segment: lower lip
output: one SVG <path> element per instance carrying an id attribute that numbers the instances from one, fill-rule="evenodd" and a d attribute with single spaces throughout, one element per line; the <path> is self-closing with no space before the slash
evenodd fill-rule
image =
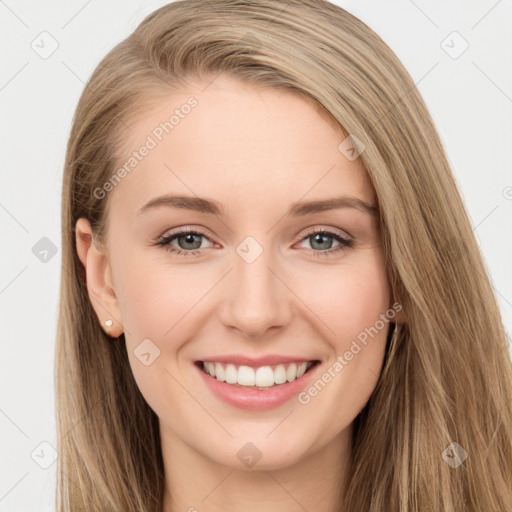
<path id="1" fill-rule="evenodd" d="M 304 389 L 319 365 L 318 361 L 313 367 L 296 380 L 262 390 L 239 387 L 220 381 L 206 373 L 196 363 L 194 365 L 206 384 L 213 393 L 223 401 L 240 409 L 253 410 L 260 410 L 269 409 L 281 405 L 300 393 Z"/>

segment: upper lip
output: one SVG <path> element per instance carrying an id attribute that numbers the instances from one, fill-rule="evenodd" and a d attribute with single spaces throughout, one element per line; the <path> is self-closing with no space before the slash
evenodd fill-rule
<path id="1" fill-rule="evenodd" d="M 318 359 L 278 355 L 273 354 L 269 355 L 261 356 L 257 358 L 253 358 L 242 355 L 237 355 L 234 354 L 230 355 L 223 355 L 208 357 L 197 361 L 210 362 L 217 362 L 227 364 L 233 364 L 238 366 L 243 365 L 253 367 L 259 367 L 266 366 L 289 363 L 297 363 L 313 361 L 318 361 Z"/>

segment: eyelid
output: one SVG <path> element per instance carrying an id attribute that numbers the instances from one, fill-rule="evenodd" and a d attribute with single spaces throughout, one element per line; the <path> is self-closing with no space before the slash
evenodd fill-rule
<path id="1" fill-rule="evenodd" d="M 348 231 L 330 226 L 322 225 L 314 225 L 306 229 L 305 232 L 298 241 L 302 241 L 306 237 L 312 234 L 320 232 L 332 232 L 345 239 L 352 239 L 353 237 Z M 155 240 L 156 241 L 166 238 L 169 238 L 174 235 L 190 232 L 199 234 L 213 242 L 212 238 L 202 227 L 195 227 L 192 225 L 184 227 L 180 227 L 166 231 Z"/>
<path id="2" fill-rule="evenodd" d="M 206 233 L 202 227 L 195 227 L 192 225 L 179 227 L 166 232 L 154 241 L 152 245 L 160 246 L 169 252 L 184 256 L 194 256 L 198 253 L 201 254 L 205 248 L 201 248 L 192 250 L 184 250 L 171 245 L 171 241 L 189 233 L 196 234 L 206 239 L 215 244 L 210 235 Z M 339 246 L 334 249 L 330 249 L 323 251 L 314 251 L 310 254 L 315 257 L 326 256 L 331 256 L 339 251 L 351 249 L 354 244 L 354 240 L 352 236 L 338 228 L 315 225 L 308 228 L 294 245 L 302 242 L 311 236 L 317 234 L 326 234 L 331 238 L 338 239 Z"/>
<path id="3" fill-rule="evenodd" d="M 353 240 L 353 237 L 347 231 L 341 230 L 338 228 L 327 226 L 318 225 L 314 225 L 314 226 L 310 228 L 306 228 L 306 232 L 301 237 L 300 241 L 306 237 L 312 234 L 324 232 L 333 233 L 346 240 Z"/>
<path id="4" fill-rule="evenodd" d="M 204 228 L 193 225 L 186 225 L 186 226 L 174 228 L 167 230 L 161 235 L 156 239 L 167 238 L 173 235 L 178 234 L 185 232 L 189 232 L 196 233 L 203 235 L 206 237 L 211 238 Z"/>
<path id="5" fill-rule="evenodd" d="M 180 227 L 166 231 L 152 242 L 154 244 L 159 245 L 162 241 L 169 240 L 176 237 L 185 235 L 189 233 L 201 235 L 208 240 L 213 244 L 215 244 L 213 237 L 208 234 L 203 228 L 194 227 L 190 225 L 185 227 Z M 191 251 L 186 251 L 188 252 L 199 251 L 204 249 L 198 249 Z"/>

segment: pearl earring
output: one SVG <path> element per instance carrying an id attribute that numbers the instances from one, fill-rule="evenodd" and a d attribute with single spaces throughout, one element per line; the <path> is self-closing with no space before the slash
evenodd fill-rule
<path id="1" fill-rule="evenodd" d="M 113 323 L 112 319 L 108 319 L 110 320 L 105 321 L 105 326 L 110 327 L 114 324 Z"/>

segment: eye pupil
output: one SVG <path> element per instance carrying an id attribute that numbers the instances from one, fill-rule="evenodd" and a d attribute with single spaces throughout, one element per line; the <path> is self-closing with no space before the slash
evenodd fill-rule
<path id="1" fill-rule="evenodd" d="M 184 249 L 199 249 L 201 246 L 201 241 L 200 239 L 202 235 L 192 234 L 194 233 L 189 233 L 187 234 L 182 236 L 178 238 L 178 240 L 185 239 L 185 244 L 193 244 L 194 242 L 194 238 L 198 238 L 198 245 L 196 240 L 196 246 L 192 247 L 187 246 L 183 247 L 181 243 L 179 243 L 180 247 Z"/>
<path id="2" fill-rule="evenodd" d="M 202 252 L 202 239 L 205 238 L 209 240 L 209 237 L 199 232 L 191 231 L 184 231 L 165 237 L 156 245 L 162 245 L 166 250 L 181 255 L 195 255 Z M 341 234 L 336 234 L 329 231 L 317 231 L 305 236 L 302 240 L 309 240 L 314 256 L 329 255 L 342 250 L 352 248 L 352 241 L 344 238 Z M 335 240 L 339 247 L 331 251 Z M 177 246 L 173 246 L 173 242 L 177 242 Z"/>
<path id="3" fill-rule="evenodd" d="M 312 246 L 313 248 L 322 249 L 327 249 L 331 248 L 332 244 L 332 237 L 326 234 L 321 233 L 317 233 L 312 237 L 314 242 L 313 241 Z M 329 246 L 327 247 L 321 245 L 325 244 L 325 240 L 323 243 L 322 241 L 323 239 L 331 239 L 331 243 L 327 245 Z M 315 243 L 320 245 L 320 247 L 315 247 Z"/>

